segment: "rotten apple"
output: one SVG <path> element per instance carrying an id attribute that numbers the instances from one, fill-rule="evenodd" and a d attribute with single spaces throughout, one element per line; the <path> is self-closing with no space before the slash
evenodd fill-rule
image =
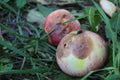
<path id="1" fill-rule="evenodd" d="M 78 20 L 68 21 L 74 19 L 75 17 L 68 11 L 64 9 L 60 9 L 58 10 L 53 11 L 51 14 L 49 14 L 45 20 L 44 24 L 44 28 L 46 33 L 51 33 L 47 36 L 49 36 L 50 43 L 55 46 L 57 46 L 62 38 L 67 34 L 71 32 L 71 31 L 75 31 L 80 29 L 80 24 Z"/>
<path id="2" fill-rule="evenodd" d="M 107 56 L 107 47 L 105 41 L 97 34 L 93 32 L 86 30 L 82 30 L 78 31 L 74 31 L 66 35 L 60 42 L 57 48 L 56 54 L 56 58 L 58 65 L 61 69 L 61 70 L 67 74 L 72 76 L 76 76 L 80 77 L 83 76 L 89 72 L 93 70 L 95 70 L 102 67 L 103 66 Z"/>

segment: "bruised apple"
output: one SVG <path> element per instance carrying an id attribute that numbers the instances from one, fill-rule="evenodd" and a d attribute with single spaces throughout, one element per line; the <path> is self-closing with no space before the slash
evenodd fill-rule
<path id="1" fill-rule="evenodd" d="M 89 72 L 93 70 L 95 70 L 102 67 L 103 66 L 107 56 L 107 47 L 105 41 L 97 34 L 90 31 L 85 30 L 81 30 L 79 31 L 74 31 L 68 34 L 62 39 L 57 48 L 56 54 L 56 58 L 58 65 L 61 69 L 64 72 L 69 75 L 74 76 L 82 77 L 83 76 Z"/>
<path id="2" fill-rule="evenodd" d="M 44 28 L 46 33 L 51 33 L 47 36 L 49 36 L 50 43 L 55 46 L 57 46 L 62 38 L 67 34 L 71 32 L 71 31 L 75 31 L 80 29 L 80 23 L 76 20 L 70 21 L 68 20 L 74 19 L 74 16 L 68 11 L 64 9 L 61 9 L 53 11 L 51 14 L 49 14 L 45 20 L 44 24 Z"/>

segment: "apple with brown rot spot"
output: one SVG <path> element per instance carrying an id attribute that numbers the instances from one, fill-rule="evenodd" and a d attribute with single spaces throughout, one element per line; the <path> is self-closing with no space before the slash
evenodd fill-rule
<path id="1" fill-rule="evenodd" d="M 57 48 L 56 53 L 56 57 L 57 63 L 61 70 L 65 73 L 72 76 L 82 77 L 83 76 L 89 72 L 93 70 L 95 70 L 101 68 L 104 64 L 106 60 L 107 56 L 107 46 L 105 42 L 102 37 L 101 37 L 97 34 L 93 32 L 86 30 L 81 30 L 79 31 L 73 31 L 66 35 L 60 42 Z"/>
<path id="2" fill-rule="evenodd" d="M 75 17 L 67 10 L 63 9 L 59 9 L 57 10 L 56 10 L 49 14 L 45 20 L 44 24 L 44 28 L 46 33 L 49 33 L 48 37 L 49 35 L 49 40 L 52 45 L 57 46 L 62 38 L 67 34 L 71 32 L 71 31 L 75 31 L 81 29 L 80 24 L 78 20 L 68 21 L 74 19 Z"/>

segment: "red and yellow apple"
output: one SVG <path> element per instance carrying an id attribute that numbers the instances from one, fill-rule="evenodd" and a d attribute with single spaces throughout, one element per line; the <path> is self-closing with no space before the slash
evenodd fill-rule
<path id="1" fill-rule="evenodd" d="M 45 20 L 44 24 L 44 28 L 46 33 L 51 33 L 47 36 L 49 36 L 50 43 L 53 45 L 57 46 L 62 38 L 67 34 L 71 32 L 71 31 L 75 31 L 80 29 L 80 24 L 78 20 L 74 20 L 69 22 L 69 20 L 75 19 L 74 18 L 74 16 L 68 11 L 64 9 L 59 9 L 54 11 L 50 14 L 49 14 Z"/>
<path id="2" fill-rule="evenodd" d="M 76 76 L 80 77 L 83 76 L 89 72 L 93 70 L 95 70 L 102 67 L 103 66 L 107 56 L 107 46 L 104 40 L 97 34 L 93 32 L 86 30 L 82 30 L 78 31 L 73 31 L 66 35 L 60 42 L 57 48 L 56 53 L 56 58 L 58 65 L 61 69 L 61 70 L 67 74 L 72 76 Z"/>

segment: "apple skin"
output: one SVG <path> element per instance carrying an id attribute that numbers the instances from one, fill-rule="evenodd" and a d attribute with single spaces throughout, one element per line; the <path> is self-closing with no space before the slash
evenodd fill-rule
<path id="1" fill-rule="evenodd" d="M 81 29 L 80 26 L 80 24 L 78 20 L 75 20 L 70 22 L 64 23 L 65 22 L 69 20 L 74 19 L 74 16 L 68 11 L 64 9 L 59 9 L 54 11 L 50 14 L 49 14 L 45 20 L 44 25 L 45 32 L 48 33 L 51 31 L 53 31 L 48 35 L 49 37 L 50 43 L 55 46 L 57 46 L 62 38 L 67 34 L 71 32 L 71 31 L 75 31 Z"/>
<path id="2" fill-rule="evenodd" d="M 95 70 L 102 67 L 104 64 L 106 60 L 107 54 L 107 46 L 104 40 L 97 34 L 90 31 L 84 30 L 83 31 L 79 32 L 81 31 L 74 31 L 68 34 L 62 39 L 57 48 L 56 53 L 56 57 L 57 63 L 61 70 L 65 73 L 72 76 L 81 77 L 88 73 L 89 72 L 93 70 Z"/>

